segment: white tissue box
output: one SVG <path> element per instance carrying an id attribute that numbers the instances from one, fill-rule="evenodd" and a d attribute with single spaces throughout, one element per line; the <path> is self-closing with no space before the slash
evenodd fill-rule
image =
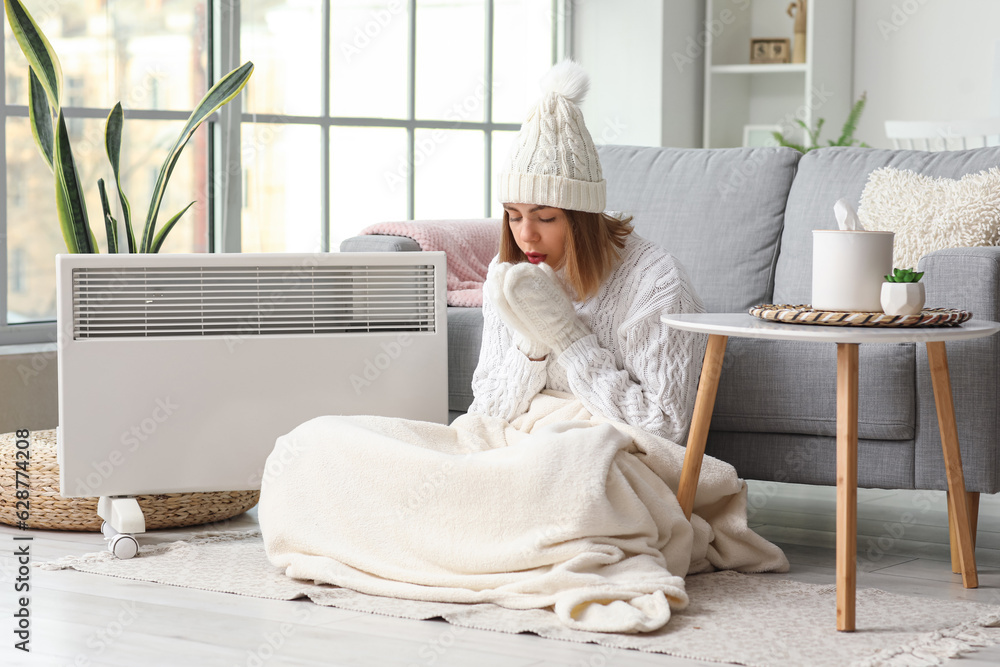
<path id="1" fill-rule="evenodd" d="M 840 311 L 882 312 L 880 297 L 885 274 L 892 274 L 894 232 L 870 231 L 813 230 L 812 307 L 817 310 Z"/>

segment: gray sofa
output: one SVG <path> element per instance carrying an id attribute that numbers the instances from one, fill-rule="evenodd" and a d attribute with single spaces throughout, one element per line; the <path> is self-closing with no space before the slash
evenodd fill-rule
<path id="1" fill-rule="evenodd" d="M 1000 165 L 1000 147 L 940 153 L 853 148 L 822 148 L 804 155 L 786 148 L 728 149 L 686 149 L 604 146 L 598 148 L 608 186 L 608 209 L 631 212 L 637 233 L 662 245 L 684 263 L 709 312 L 743 311 L 758 303 L 809 303 L 811 288 L 811 229 L 836 228 L 832 204 L 843 196 L 857 206 L 870 171 L 888 165 L 929 175 L 955 178 Z M 743 478 L 835 485 L 836 345 L 733 338 L 729 341 L 706 452 L 732 463 Z M 860 487 L 947 489 L 925 346 L 911 344 L 861 345 L 858 426 Z M 976 341 L 949 343 L 948 352 L 967 490 L 971 492 L 998 492 L 1000 481 L 1000 335 Z M 923 257 L 918 268 L 926 272 L 927 305 L 971 310 L 977 319 L 1000 321 L 1000 247 L 946 249 Z M 449 308 L 449 408 L 456 414 L 466 410 L 472 399 L 470 381 L 478 358 L 482 321 L 480 309 Z M 409 238 L 367 236 L 345 240 L 340 250 L 420 250 Z"/>

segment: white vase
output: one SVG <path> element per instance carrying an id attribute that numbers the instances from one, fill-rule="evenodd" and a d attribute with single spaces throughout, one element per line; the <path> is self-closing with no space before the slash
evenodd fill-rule
<path id="1" fill-rule="evenodd" d="M 925 301 L 925 293 L 924 284 L 919 282 L 912 283 L 899 283 L 883 282 L 881 292 L 881 304 L 885 315 L 898 316 L 916 315 L 922 312 Z"/>

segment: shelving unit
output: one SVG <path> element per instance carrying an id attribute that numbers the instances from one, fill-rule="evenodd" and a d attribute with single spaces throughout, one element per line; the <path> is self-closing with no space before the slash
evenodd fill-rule
<path id="1" fill-rule="evenodd" d="M 834 136 L 846 118 L 853 101 L 852 80 L 853 43 L 853 3 L 842 0 L 809 0 L 807 13 L 806 62 L 794 64 L 749 64 L 750 38 L 788 38 L 794 42 L 793 20 L 785 13 L 790 0 L 706 0 L 705 34 L 711 38 L 706 50 L 705 65 L 703 145 L 709 148 L 741 146 L 745 125 L 767 125 L 780 127 L 791 138 L 801 143 L 807 137 L 793 120 L 800 118 L 811 127 L 819 116 L 828 119 L 821 140 Z"/>

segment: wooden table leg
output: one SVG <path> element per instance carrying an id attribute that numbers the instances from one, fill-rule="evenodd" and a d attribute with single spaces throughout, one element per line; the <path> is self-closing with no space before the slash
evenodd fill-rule
<path id="1" fill-rule="evenodd" d="M 683 466 L 678 488 L 677 499 L 687 518 L 691 517 L 701 467 L 724 358 L 728 336 L 711 334 L 708 339 L 690 428 L 687 440 Z"/>
<path id="2" fill-rule="evenodd" d="M 952 514 L 950 502 L 948 505 L 948 517 L 950 548 L 950 553 L 953 573 L 962 574 L 962 568 L 959 556 L 958 539 L 956 528 L 956 522 L 955 518 Z M 966 492 L 969 520 L 973 553 L 975 549 L 977 539 L 978 517 L 980 496 L 980 492 Z"/>
<path id="3" fill-rule="evenodd" d="M 950 379 L 944 341 L 926 343 L 935 401 L 948 486 L 949 525 L 954 524 L 954 530 L 957 536 L 958 558 L 965 588 L 978 588 L 978 576 L 972 539 L 967 495 L 965 488 Z"/>
<path id="4" fill-rule="evenodd" d="M 837 494 L 836 545 L 837 631 L 855 631 L 857 512 L 857 458 L 858 454 L 857 429 L 859 359 L 858 343 L 838 343 L 837 352 Z"/>

